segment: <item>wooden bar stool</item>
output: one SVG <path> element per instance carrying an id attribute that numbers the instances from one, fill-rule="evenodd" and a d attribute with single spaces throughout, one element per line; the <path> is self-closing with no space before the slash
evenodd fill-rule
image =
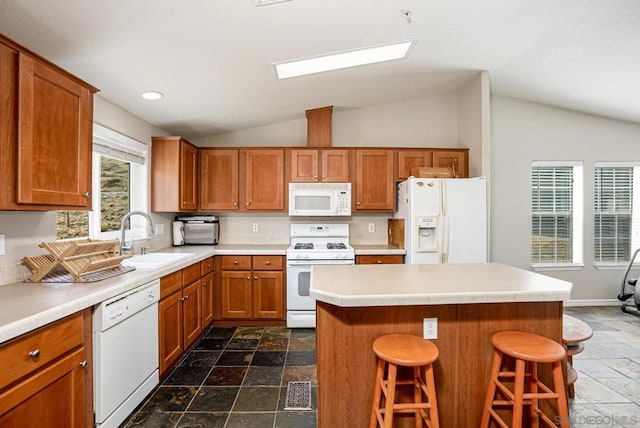
<path id="1" fill-rule="evenodd" d="M 557 426 L 553 419 L 543 413 L 539 406 L 539 400 L 556 400 L 557 406 L 559 427 L 569 428 L 569 419 L 567 402 L 562 370 L 562 364 L 566 354 L 563 346 L 545 337 L 529 333 L 517 331 L 502 331 L 494 334 L 492 338 L 494 349 L 494 356 L 480 428 L 487 428 L 492 418 L 503 427 L 508 426 L 493 407 L 510 406 L 512 409 L 512 428 L 521 428 L 523 420 L 523 406 L 529 406 L 529 416 L 532 427 L 538 427 L 541 420 L 551 427 Z M 554 386 L 552 390 L 538 379 L 537 363 L 550 363 L 552 367 L 553 380 Z M 515 372 L 502 368 L 504 355 L 515 359 Z M 509 380 L 513 382 L 513 392 L 502 381 Z M 528 378 L 529 391 L 525 392 L 525 378 Z M 529 365 L 529 372 L 525 371 L 525 365 Z M 496 393 L 503 397 L 497 398 Z"/>
<path id="2" fill-rule="evenodd" d="M 588 324 L 572 316 L 563 314 L 563 342 L 566 346 L 567 358 L 567 381 L 568 395 L 571 399 L 575 397 L 575 390 L 574 385 L 577 379 L 577 372 L 573 367 L 573 356 L 580 353 L 584 350 L 584 346 L 583 342 L 591 338 L 594 332 Z"/>
<path id="3" fill-rule="evenodd" d="M 439 428 L 439 424 L 433 367 L 432 363 L 438 358 L 439 352 L 437 347 L 432 343 L 418 336 L 402 334 L 392 334 L 379 337 L 373 342 L 373 350 L 378 358 L 373 402 L 370 420 L 370 428 L 375 428 L 379 426 L 386 428 L 392 428 L 394 413 L 414 413 L 415 423 L 416 428 L 423 427 L 423 421 L 429 428 Z M 413 402 L 396 403 L 396 385 L 413 385 Z M 397 379 L 398 366 L 412 368 L 412 379 Z M 387 366 L 387 377 L 385 380 L 385 370 Z M 423 393 L 427 400 L 423 402 Z"/>

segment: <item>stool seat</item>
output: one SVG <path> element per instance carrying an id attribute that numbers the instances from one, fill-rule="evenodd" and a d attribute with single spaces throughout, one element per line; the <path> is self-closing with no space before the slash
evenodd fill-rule
<path id="1" fill-rule="evenodd" d="M 576 344 L 590 339 L 593 335 L 593 330 L 587 323 L 569 315 L 563 314 L 563 342 L 568 345 Z"/>
<path id="2" fill-rule="evenodd" d="M 492 342 L 495 348 L 508 355 L 515 358 L 538 363 L 549 363 L 562 360 L 566 355 L 565 349 L 558 343 L 545 337 L 520 331 L 502 331 L 493 335 Z"/>
<path id="3" fill-rule="evenodd" d="M 439 350 L 434 344 L 418 336 L 403 334 L 391 334 L 379 337 L 373 342 L 373 352 L 380 358 L 393 364 L 408 367 L 424 366 L 432 363 L 439 357 Z"/>

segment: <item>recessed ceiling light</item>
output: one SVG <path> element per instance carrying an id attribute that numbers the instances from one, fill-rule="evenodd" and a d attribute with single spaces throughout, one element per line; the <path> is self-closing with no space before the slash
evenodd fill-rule
<path id="1" fill-rule="evenodd" d="M 417 40 L 416 39 L 396 43 L 374 46 L 353 50 L 334 53 L 325 55 L 275 63 L 273 64 L 275 68 L 278 79 L 283 79 L 322 72 L 376 63 L 405 58 Z"/>
<path id="2" fill-rule="evenodd" d="M 163 93 L 156 91 L 149 91 L 142 93 L 141 97 L 147 100 L 158 100 L 162 98 L 163 97 Z"/>
<path id="3" fill-rule="evenodd" d="M 255 6 L 262 6 L 277 3 L 285 2 L 291 0 L 254 0 Z"/>

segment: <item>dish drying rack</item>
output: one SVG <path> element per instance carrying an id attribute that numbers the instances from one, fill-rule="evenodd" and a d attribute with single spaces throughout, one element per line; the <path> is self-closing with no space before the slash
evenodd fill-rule
<path id="1" fill-rule="evenodd" d="M 70 273 L 76 282 L 84 282 L 83 275 L 119 268 L 122 260 L 131 257 L 130 255 L 119 255 L 120 239 L 108 240 L 100 240 L 84 239 L 82 240 L 43 242 L 38 246 L 47 250 L 49 254 L 21 258 L 22 263 L 29 267 L 32 273 L 30 280 L 34 282 L 42 280 L 45 276 L 56 273 Z"/>

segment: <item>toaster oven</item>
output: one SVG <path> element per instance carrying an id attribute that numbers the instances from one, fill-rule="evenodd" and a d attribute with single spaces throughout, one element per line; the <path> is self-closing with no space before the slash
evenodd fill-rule
<path id="1" fill-rule="evenodd" d="M 205 216 L 178 216 L 173 223 L 173 246 L 190 245 L 214 245 L 218 244 L 220 235 L 219 220 L 217 216 Z"/>

